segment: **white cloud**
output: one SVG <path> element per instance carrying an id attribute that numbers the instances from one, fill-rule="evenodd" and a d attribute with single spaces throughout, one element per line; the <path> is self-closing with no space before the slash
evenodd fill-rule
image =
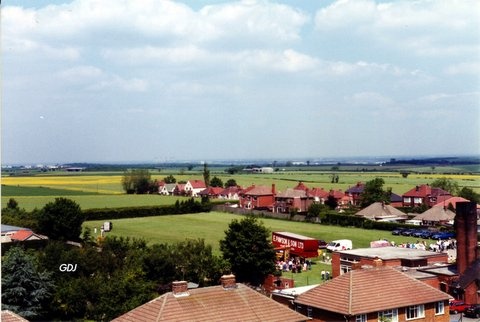
<path id="1" fill-rule="evenodd" d="M 480 82 L 480 62 L 476 61 L 478 62 L 465 62 L 448 66 L 449 67 L 445 68 L 444 72 L 449 75 L 475 75 Z"/>
<path id="2" fill-rule="evenodd" d="M 385 3 L 377 3 L 372 0 L 340 0 L 327 7 L 317 11 L 315 18 L 315 25 L 318 33 L 347 32 L 371 43 L 384 44 L 395 47 L 402 51 L 411 52 L 421 56 L 455 56 L 463 54 L 478 54 L 479 50 L 478 41 L 478 33 L 480 25 L 480 2 L 473 0 L 423 0 L 415 1 L 403 0 Z"/>

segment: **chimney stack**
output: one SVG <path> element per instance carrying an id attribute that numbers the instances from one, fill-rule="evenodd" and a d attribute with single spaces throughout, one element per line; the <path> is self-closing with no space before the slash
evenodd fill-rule
<path id="1" fill-rule="evenodd" d="M 172 292 L 175 297 L 187 296 L 189 295 L 188 290 L 188 285 L 187 281 L 175 281 L 173 282 L 172 283 Z"/>
<path id="2" fill-rule="evenodd" d="M 470 266 L 474 263 L 477 258 L 477 225 L 476 202 L 457 202 L 456 207 L 456 215 L 454 221 L 454 225 L 456 228 L 457 250 L 457 269 L 459 274 L 462 275 L 466 270 Z"/>
<path id="3" fill-rule="evenodd" d="M 237 288 L 235 275 L 231 274 L 229 275 L 223 275 L 221 278 L 221 283 L 222 287 L 226 290 L 233 289 Z"/>
<path id="4" fill-rule="evenodd" d="M 272 184 L 272 194 L 275 195 L 276 193 L 276 188 L 275 184 Z"/>

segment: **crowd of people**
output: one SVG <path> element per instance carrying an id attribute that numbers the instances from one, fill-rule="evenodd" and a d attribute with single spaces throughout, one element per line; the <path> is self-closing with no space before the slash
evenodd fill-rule
<path id="1" fill-rule="evenodd" d="M 310 260 L 308 259 L 304 259 L 300 257 L 291 257 L 287 260 L 281 260 L 277 261 L 276 266 L 277 264 L 277 269 L 283 272 L 301 273 L 303 271 L 311 270 L 311 266 L 312 264 Z"/>

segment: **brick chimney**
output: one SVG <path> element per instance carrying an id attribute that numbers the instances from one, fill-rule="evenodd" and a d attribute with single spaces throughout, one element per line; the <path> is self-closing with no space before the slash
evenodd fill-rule
<path id="1" fill-rule="evenodd" d="M 221 278 L 221 283 L 222 287 L 226 290 L 233 289 L 237 288 L 235 275 L 231 274 L 229 275 L 223 275 Z"/>
<path id="2" fill-rule="evenodd" d="M 272 184 L 272 194 L 275 195 L 276 193 L 276 188 L 275 184 Z"/>
<path id="3" fill-rule="evenodd" d="M 454 221 L 454 225 L 456 228 L 457 250 L 457 269 L 459 274 L 462 275 L 468 267 L 470 267 L 477 258 L 477 225 L 476 202 L 457 202 L 456 207 L 456 215 Z"/>
<path id="4" fill-rule="evenodd" d="M 189 296 L 188 289 L 188 285 L 187 281 L 176 281 L 172 282 L 172 292 L 175 297 Z"/>

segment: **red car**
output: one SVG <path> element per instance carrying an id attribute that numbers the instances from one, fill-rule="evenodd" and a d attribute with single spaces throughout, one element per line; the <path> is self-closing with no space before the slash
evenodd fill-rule
<path id="1" fill-rule="evenodd" d="M 467 308 L 471 307 L 471 304 L 466 304 L 464 301 L 460 300 L 453 300 L 449 302 L 449 309 L 450 313 L 456 314 L 462 312 L 464 312 Z"/>

